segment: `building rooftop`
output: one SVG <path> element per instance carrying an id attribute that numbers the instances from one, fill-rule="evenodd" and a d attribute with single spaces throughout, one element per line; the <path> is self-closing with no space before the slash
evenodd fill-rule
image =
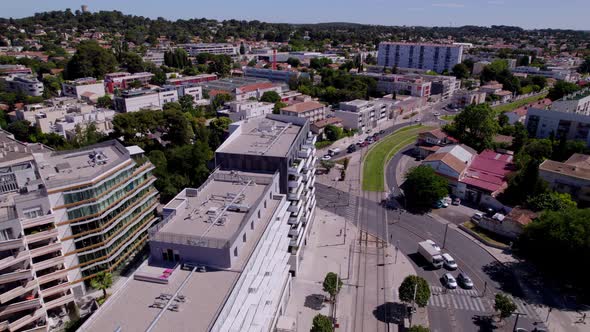
<path id="1" fill-rule="evenodd" d="M 101 175 L 106 174 L 129 159 L 129 153 L 122 144 L 115 140 L 105 142 L 93 145 L 82 149 L 76 150 L 35 153 L 34 156 L 38 166 L 40 175 L 48 188 L 53 188 L 86 181 L 90 181 Z"/>
<path id="2" fill-rule="evenodd" d="M 12 134 L 0 129 L 0 166 L 4 166 L 6 163 L 13 164 L 20 159 L 33 159 L 32 153 L 39 153 L 52 151 L 51 149 L 44 145 L 37 143 L 26 143 L 16 140 Z"/>
<path id="3" fill-rule="evenodd" d="M 308 102 L 303 102 L 295 104 L 285 107 L 280 110 L 282 110 L 290 112 L 300 113 L 309 111 L 325 107 L 325 105 L 321 103 L 314 101 L 306 101 Z"/>
<path id="4" fill-rule="evenodd" d="M 588 164 L 588 158 L 590 158 L 588 155 L 574 154 L 565 162 L 560 162 L 546 159 L 539 167 L 539 170 L 555 173 L 561 174 L 567 176 L 574 177 L 585 180 L 590 180 L 590 167 Z"/>
<path id="5" fill-rule="evenodd" d="M 509 154 L 500 153 L 490 150 L 485 150 L 478 154 L 459 181 L 491 192 L 492 193 L 497 193 L 502 190 L 507 186 L 506 176 L 515 170 L 513 162 L 513 155 Z"/>
<path id="6" fill-rule="evenodd" d="M 254 118 L 236 123 L 239 127 L 230 136 L 216 151 L 218 153 L 275 156 L 281 157 L 286 156 L 293 142 L 301 129 L 300 125 L 272 119 L 268 117 L 262 117 L 260 118 Z"/>

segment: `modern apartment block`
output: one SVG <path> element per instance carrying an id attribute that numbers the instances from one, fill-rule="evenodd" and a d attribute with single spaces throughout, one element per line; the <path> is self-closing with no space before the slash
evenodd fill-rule
<path id="1" fill-rule="evenodd" d="M 229 110 L 221 112 L 219 113 L 226 115 L 234 122 L 248 119 L 258 117 L 263 117 L 267 114 L 273 114 L 274 104 L 272 103 L 247 100 L 245 101 L 234 101 L 229 103 Z"/>
<path id="2" fill-rule="evenodd" d="M 391 118 L 392 104 L 381 102 L 378 100 L 369 101 L 363 100 L 355 100 L 347 102 L 341 102 L 338 110 L 335 111 L 335 117 L 342 119 L 342 124 L 344 128 L 357 130 L 361 132 L 377 127 L 381 123 Z"/>
<path id="3" fill-rule="evenodd" d="M 377 91 L 389 94 L 394 94 L 408 95 L 418 97 L 429 97 L 431 93 L 431 83 L 418 76 L 414 76 L 395 74 L 375 73 L 367 72 L 359 75 L 375 78 L 377 81 Z"/>
<path id="4" fill-rule="evenodd" d="M 178 46 L 182 48 L 191 56 L 196 56 L 201 53 L 218 54 L 225 54 L 231 56 L 237 56 L 238 52 L 237 48 L 231 44 L 227 43 L 199 43 L 197 44 L 191 43 L 187 44 L 182 44 Z"/>
<path id="5" fill-rule="evenodd" d="M 587 116 L 590 116 L 590 89 L 584 89 L 586 90 L 579 91 L 570 95 L 565 96 L 562 98 L 553 102 L 551 106 L 552 110 L 561 112 L 574 113 Z"/>
<path id="6" fill-rule="evenodd" d="M 242 68 L 246 77 L 253 77 L 258 78 L 267 79 L 271 81 L 275 81 L 288 83 L 292 78 L 298 78 L 301 72 L 290 70 L 276 70 L 264 68 L 249 67 L 247 66 Z"/>
<path id="7" fill-rule="evenodd" d="M 195 84 L 200 83 L 217 80 L 217 75 L 213 74 L 198 74 L 200 75 L 190 76 L 185 76 L 177 78 L 171 78 L 166 80 L 166 84 L 169 85 L 174 85 Z"/>
<path id="8" fill-rule="evenodd" d="M 4 65 L 0 65 L 0 75 L 19 74 L 32 74 L 32 70 L 29 68 L 23 65 L 19 65 L 3 64 Z"/>
<path id="9" fill-rule="evenodd" d="M 307 242 L 308 232 L 313 221 L 316 203 L 315 194 L 315 145 L 316 137 L 310 132 L 308 119 L 281 115 L 270 114 L 263 117 L 255 118 L 231 124 L 229 138 L 216 150 L 215 163 L 220 169 L 253 172 L 279 173 L 279 192 L 286 195 L 289 202 L 288 210 L 291 214 L 288 220 L 290 240 L 288 250 L 291 254 L 289 264 L 292 272 L 296 274 L 298 270 L 300 261 L 303 257 L 303 249 Z"/>
<path id="10" fill-rule="evenodd" d="M 547 138 L 553 135 L 560 137 L 564 136 L 569 140 L 584 140 L 590 147 L 590 116 L 574 113 L 533 108 L 529 108 L 526 116 L 525 125 L 531 137 L 543 138 Z"/>
<path id="11" fill-rule="evenodd" d="M 104 79 L 105 87 L 108 93 L 114 93 L 116 89 L 120 90 L 124 90 L 130 88 L 130 84 L 136 81 L 143 86 L 149 83 L 154 74 L 147 72 L 143 72 L 131 74 L 127 72 L 116 72 L 112 73 L 106 74 Z"/>
<path id="12" fill-rule="evenodd" d="M 135 112 L 144 109 L 158 110 L 162 108 L 165 103 L 171 102 L 175 102 L 179 100 L 178 93 L 176 87 L 171 88 L 149 89 L 136 89 L 123 91 L 122 93 L 114 98 L 114 106 L 117 111 L 126 113 L 129 112 Z"/>
<path id="13" fill-rule="evenodd" d="M 89 77 L 85 78 L 82 78 L 71 81 L 67 81 L 62 84 L 62 94 L 65 96 L 74 97 L 78 99 L 84 99 L 89 101 L 96 102 L 98 98 L 105 95 L 105 87 L 103 81 L 97 81 L 95 78 Z"/>
<path id="14" fill-rule="evenodd" d="M 280 194 L 280 175 L 276 172 L 267 174 L 217 170 L 198 188 L 186 188 L 174 198 L 163 208 L 164 220 L 149 230 L 150 256 L 149 265 L 141 266 L 132 279 L 109 300 L 109 304 L 100 308 L 80 329 L 87 331 L 273 331 L 277 321 L 284 312 L 291 292 L 291 276 L 289 272 L 288 234 L 291 230 L 289 224 L 291 204 L 285 194 Z M 171 304 L 165 309 L 160 299 L 167 294 Z"/>
<path id="15" fill-rule="evenodd" d="M 20 92 L 27 95 L 32 96 L 42 96 L 44 89 L 43 83 L 41 82 L 35 77 L 31 75 L 19 74 L 14 74 L 0 78 L 4 81 L 6 90 L 13 92 Z"/>
<path id="16" fill-rule="evenodd" d="M 260 99 L 265 92 L 270 91 L 274 91 L 281 95 L 284 87 L 280 84 L 261 79 L 248 77 L 242 77 L 240 78 L 227 78 L 205 82 L 199 84 L 203 87 L 203 91 L 207 92 L 211 97 L 217 94 L 224 93 L 231 95 L 237 101 L 247 100 L 251 98 Z"/>
<path id="17" fill-rule="evenodd" d="M 0 331 L 47 331 L 50 317 L 59 317 L 61 313 L 70 311 L 74 298 L 69 282 L 67 271 L 64 263 L 63 248 L 59 239 L 59 235 L 42 180 L 39 175 L 33 153 L 47 153 L 47 148 L 38 144 L 26 144 L 16 141 L 8 132 L 0 131 Z"/>
<path id="18" fill-rule="evenodd" d="M 319 101 L 308 101 L 297 103 L 284 107 L 280 109 L 280 113 L 284 115 L 307 119 L 311 123 L 325 119 L 327 110 L 330 108 Z"/>
<path id="19" fill-rule="evenodd" d="M 462 62 L 463 49 L 463 45 L 415 43 L 386 42 L 381 42 L 379 45 L 377 62 L 379 66 L 384 67 L 413 68 L 431 70 L 438 72 L 449 71 L 457 64 Z"/>

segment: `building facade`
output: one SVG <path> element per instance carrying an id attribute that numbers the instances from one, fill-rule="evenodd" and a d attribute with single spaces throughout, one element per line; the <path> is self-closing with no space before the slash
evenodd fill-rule
<path id="1" fill-rule="evenodd" d="M 201 43 L 197 44 L 182 44 L 178 46 L 182 48 L 191 56 L 196 56 L 201 53 L 218 54 L 216 55 L 223 54 L 231 56 L 237 56 L 238 52 L 237 48 L 231 44 L 227 43 Z"/>
<path id="2" fill-rule="evenodd" d="M 388 103 L 384 103 L 377 100 L 372 101 L 360 100 L 355 100 L 347 102 L 341 102 L 338 110 L 335 111 L 335 116 L 342 120 L 342 126 L 347 129 L 353 129 L 361 132 L 375 128 L 380 124 L 390 119 L 392 110 L 392 104 Z"/>
<path id="3" fill-rule="evenodd" d="M 562 193 L 569 193 L 573 199 L 585 206 L 590 205 L 590 156 L 576 153 L 572 155 L 569 159 L 564 162 L 560 162 L 551 160 L 545 160 L 539 167 L 539 177 L 547 182 L 550 189 Z"/>
<path id="4" fill-rule="evenodd" d="M 130 84 L 133 82 L 138 82 L 142 86 L 147 85 L 150 81 L 154 74 L 147 72 L 143 72 L 131 74 L 127 72 L 118 72 L 106 74 L 104 79 L 105 87 L 108 93 L 113 93 L 117 90 L 125 90 L 131 88 Z"/>
<path id="5" fill-rule="evenodd" d="M 263 117 L 268 114 L 273 114 L 274 104 L 272 103 L 253 101 L 234 101 L 229 103 L 229 110 L 224 113 L 234 122 L 248 119 L 258 117 Z"/>
<path id="6" fill-rule="evenodd" d="M 44 87 L 42 82 L 41 82 L 35 77 L 31 75 L 17 74 L 1 77 L 5 84 L 7 91 L 14 92 L 19 92 L 31 96 L 42 96 L 44 91 Z"/>
<path id="7" fill-rule="evenodd" d="M 580 140 L 585 141 L 587 145 L 590 145 L 590 116 L 575 113 L 533 108 L 528 108 L 526 116 L 525 124 L 530 136 L 540 138 L 547 138 L 554 134 L 556 138 L 564 136 L 567 140 Z"/>
<path id="8" fill-rule="evenodd" d="M 85 99 L 89 101 L 96 102 L 98 98 L 99 98 L 105 95 L 105 87 L 103 81 L 98 81 L 91 77 L 86 78 L 82 78 L 71 81 L 67 81 L 62 84 L 62 95 L 70 97 L 74 97 L 78 99 Z"/>
<path id="9" fill-rule="evenodd" d="M 421 43 L 381 42 L 379 45 L 377 62 L 380 67 L 388 67 L 413 68 L 431 70 L 438 72 L 451 71 L 454 65 L 461 63 L 462 59 L 463 49 L 462 45 L 429 44 Z"/>
<path id="10" fill-rule="evenodd" d="M 288 83 L 292 78 L 298 78 L 300 74 L 298 71 L 286 70 L 277 70 L 262 68 L 251 67 L 245 66 L 247 67 L 243 67 L 244 75 L 247 77 L 253 77 L 258 78 L 267 79 L 271 81 L 275 81 Z"/>
<path id="11" fill-rule="evenodd" d="M 144 109 L 158 110 L 162 108 L 165 103 L 171 102 L 175 102 L 179 100 L 177 89 L 175 88 L 166 89 L 166 88 L 152 90 L 148 89 L 128 90 L 124 91 L 118 96 L 114 97 L 114 106 L 117 111 L 125 113 L 130 112 L 135 112 Z"/>
<path id="12" fill-rule="evenodd" d="M 296 103 L 292 105 L 281 108 L 280 113 L 283 115 L 290 116 L 307 119 L 311 123 L 325 119 L 328 108 L 327 106 L 319 102 L 313 101 L 305 101 L 307 102 Z"/>

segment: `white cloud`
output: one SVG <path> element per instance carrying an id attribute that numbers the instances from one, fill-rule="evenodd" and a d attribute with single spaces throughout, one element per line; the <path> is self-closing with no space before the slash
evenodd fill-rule
<path id="1" fill-rule="evenodd" d="M 461 3 L 433 3 L 432 6 L 435 7 L 452 8 L 463 8 L 465 5 Z"/>

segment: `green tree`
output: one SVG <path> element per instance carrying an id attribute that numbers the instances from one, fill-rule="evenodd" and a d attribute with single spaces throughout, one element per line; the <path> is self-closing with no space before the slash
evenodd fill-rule
<path id="1" fill-rule="evenodd" d="M 69 61 L 65 69 L 65 74 L 66 78 L 71 79 L 86 77 L 102 78 L 107 73 L 115 71 L 117 66 L 117 62 L 113 53 L 108 50 L 103 48 L 94 40 L 88 40 L 86 41 L 82 41 L 78 46 L 76 52 Z"/>
<path id="2" fill-rule="evenodd" d="M 243 43 L 241 43 L 240 46 L 239 51 L 241 55 L 243 55 L 247 52 L 246 51 L 245 47 Z"/>
<path id="3" fill-rule="evenodd" d="M 276 103 L 282 100 L 279 94 L 275 91 L 267 91 L 265 92 L 264 92 L 260 99 L 260 101 L 265 102 Z"/>
<path id="4" fill-rule="evenodd" d="M 452 74 L 458 79 L 465 79 L 469 77 L 470 75 L 470 71 L 468 67 L 464 64 L 460 63 L 455 65 L 452 69 Z"/>
<path id="5" fill-rule="evenodd" d="M 415 325 L 411 327 L 406 331 L 411 332 L 429 332 L 431 331 L 427 328 L 420 325 Z"/>
<path id="6" fill-rule="evenodd" d="M 539 86 L 540 89 L 542 89 L 546 87 L 547 85 L 547 78 L 542 76 L 537 76 L 539 75 L 530 77 L 531 81 L 532 84 L 535 85 Z"/>
<path id="7" fill-rule="evenodd" d="M 14 135 L 17 140 L 27 142 L 25 141 L 29 141 L 29 136 L 33 130 L 33 127 L 31 127 L 31 123 L 29 121 L 25 120 L 20 120 L 11 123 L 7 125 L 7 130 Z"/>
<path id="8" fill-rule="evenodd" d="M 562 80 L 558 80 L 555 84 L 549 91 L 547 97 L 553 101 L 560 99 L 565 96 L 573 93 L 579 90 L 579 86 L 573 83 L 567 82 Z"/>
<path id="9" fill-rule="evenodd" d="M 325 127 L 324 133 L 326 136 L 327 140 L 332 141 L 336 141 L 343 137 L 343 129 L 340 127 L 332 125 L 329 125 Z"/>
<path id="10" fill-rule="evenodd" d="M 313 318 L 312 329 L 311 327 L 311 332 L 333 332 L 334 330 L 332 320 L 328 317 L 324 315 L 320 314 L 318 314 Z"/>
<path id="11" fill-rule="evenodd" d="M 403 185 L 404 194 L 406 203 L 410 209 L 420 213 L 423 212 L 429 211 L 436 202 L 448 194 L 448 184 L 445 179 L 437 175 L 431 167 L 425 165 L 421 165 L 411 169 L 406 173 Z"/>
<path id="12" fill-rule="evenodd" d="M 323 282 L 323 290 L 329 294 L 330 296 L 330 302 L 333 302 L 336 296 L 339 292 L 341 288 L 343 285 L 343 283 L 338 274 L 332 272 L 328 272 L 330 273 L 327 273 Z"/>
<path id="13" fill-rule="evenodd" d="M 514 312 L 517 308 L 513 301 L 507 296 L 503 294 L 499 293 L 495 295 L 494 309 L 499 312 L 499 316 L 502 320 L 503 319 L 510 317 Z"/>
<path id="14" fill-rule="evenodd" d="M 552 211 L 560 211 L 568 209 L 577 207 L 577 203 L 571 199 L 571 195 L 567 193 L 548 192 L 537 196 L 529 198 L 527 201 L 527 207 L 535 211 L 551 210 Z"/>
<path id="15" fill-rule="evenodd" d="M 329 160 L 321 160 L 320 163 L 320 164 L 328 173 L 335 165 L 335 163 L 333 161 Z"/>
<path id="16" fill-rule="evenodd" d="M 297 58 L 289 57 L 286 62 L 290 65 L 295 68 L 299 67 L 301 65 L 301 61 Z"/>
<path id="17" fill-rule="evenodd" d="M 527 143 L 528 139 L 528 131 L 521 122 L 516 122 L 514 126 L 513 135 L 514 138 L 512 144 L 512 150 L 516 153 L 518 153 L 524 146 Z"/>
<path id="18" fill-rule="evenodd" d="M 194 137 L 194 133 L 190 122 L 180 109 L 171 108 L 173 109 L 165 109 L 163 112 L 165 124 L 165 129 L 166 133 L 163 138 L 169 141 L 174 145 L 178 146 L 183 145 L 190 144 Z"/>
<path id="19" fill-rule="evenodd" d="M 403 281 L 398 290 L 399 296 L 400 301 L 407 303 L 412 303 L 414 299 L 414 293 L 416 294 L 415 298 L 416 304 L 420 307 L 424 307 L 426 306 L 431 295 L 430 288 L 428 282 L 423 278 L 416 275 L 408 275 Z"/>
<path id="20" fill-rule="evenodd" d="M 454 135 L 462 142 L 474 148 L 479 151 L 491 147 L 493 142 L 493 138 L 499 130 L 499 126 L 496 117 L 495 111 L 487 104 L 482 104 L 478 105 L 469 105 L 460 113 L 454 118 Z"/>
<path id="21" fill-rule="evenodd" d="M 153 72 L 154 76 L 151 78 L 150 83 L 156 85 L 161 85 L 165 84 L 167 77 L 166 79 L 166 74 L 160 69 L 158 69 Z"/>
<path id="22" fill-rule="evenodd" d="M 92 288 L 99 290 L 102 290 L 103 294 L 103 298 L 107 298 L 107 289 L 112 286 L 113 281 L 112 278 L 112 274 L 109 272 L 103 271 L 101 272 L 100 272 L 94 277 L 90 280 L 90 284 Z"/>
<path id="23" fill-rule="evenodd" d="M 578 69 L 578 72 L 583 74 L 587 74 L 590 73 L 590 57 L 586 57 L 583 63 L 582 63 Z"/>
<path id="24" fill-rule="evenodd" d="M 273 108 L 273 114 L 280 114 L 280 110 L 283 108 L 288 106 L 287 104 L 281 101 L 277 101 L 279 102 L 276 102 Z"/>
<path id="25" fill-rule="evenodd" d="M 145 70 L 145 66 L 142 57 L 138 54 L 134 52 L 123 52 L 119 61 L 121 66 L 125 68 L 128 72 L 133 73 L 142 72 Z"/>
<path id="26" fill-rule="evenodd" d="M 106 94 L 105 95 L 98 98 L 97 101 L 97 106 L 101 108 L 107 108 L 112 109 L 113 107 L 113 101 L 110 95 Z"/>
<path id="27" fill-rule="evenodd" d="M 229 128 L 229 124 L 232 123 L 230 119 L 226 117 L 220 117 L 212 120 L 209 125 L 209 133 L 210 131 L 209 143 L 212 149 L 217 149 L 222 143 Z"/>

